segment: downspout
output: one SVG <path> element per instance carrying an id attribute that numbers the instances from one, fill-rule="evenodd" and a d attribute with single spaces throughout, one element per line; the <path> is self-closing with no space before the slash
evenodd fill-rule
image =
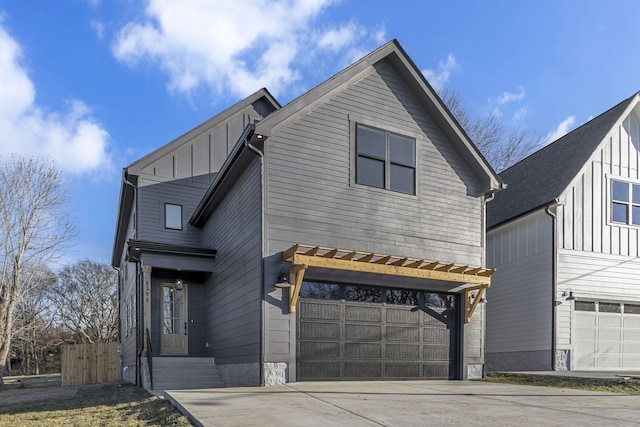
<path id="1" fill-rule="evenodd" d="M 141 302 L 143 297 L 142 292 L 142 288 L 140 284 L 140 261 L 138 258 L 135 263 L 136 268 L 135 281 L 135 285 L 136 305 L 135 303 L 136 314 L 135 318 L 136 324 L 136 384 L 142 386 L 142 378 L 141 359 L 143 348 L 143 340 L 141 337 L 140 326 L 143 313 L 142 312 L 142 306 Z M 137 187 L 126 178 L 126 171 L 123 175 L 123 183 L 129 186 L 133 189 L 134 205 L 134 213 L 133 217 L 134 231 L 133 239 L 137 239 L 138 235 L 138 206 Z M 144 336 L 144 329 L 142 332 Z"/>
<path id="2" fill-rule="evenodd" d="M 263 387 L 265 383 L 264 366 L 265 333 L 264 328 L 264 311 L 265 289 L 264 276 L 265 270 L 264 266 L 266 249 L 265 251 L 265 240 L 264 236 L 265 230 L 265 190 L 264 167 L 264 153 L 250 143 L 249 140 L 254 134 L 250 133 L 245 140 L 245 146 L 252 151 L 259 157 L 260 163 L 260 176 L 261 198 L 261 248 L 260 289 L 260 314 L 259 318 L 260 342 L 259 363 L 260 379 L 260 385 Z"/>
<path id="3" fill-rule="evenodd" d="M 481 230 L 483 230 L 482 237 L 482 248 L 484 248 L 483 254 L 483 258 L 481 261 L 481 266 L 486 266 L 487 258 L 486 254 L 487 248 L 487 222 L 486 207 L 487 203 L 493 201 L 495 197 L 495 192 L 492 192 L 485 196 L 484 201 Z M 486 341 L 487 323 L 486 316 L 487 310 L 486 303 L 482 310 L 483 319 L 482 338 L 482 343 L 481 347 L 482 351 L 482 376 L 484 379 L 486 371 L 485 369 L 486 363 L 486 348 L 487 344 Z M 489 289 L 485 289 L 485 294 L 484 299 L 489 300 L 487 293 Z"/>
<path id="4" fill-rule="evenodd" d="M 557 244 L 557 217 L 556 213 L 551 211 L 551 208 L 559 205 L 558 198 L 553 202 L 545 207 L 545 213 L 552 218 L 552 250 L 551 273 L 552 274 L 551 281 L 551 300 L 552 314 L 551 318 L 552 322 L 551 327 L 551 370 L 556 371 L 556 337 L 557 311 L 556 302 L 557 278 Z"/>
<path id="5" fill-rule="evenodd" d="M 121 345 L 118 347 L 120 366 L 120 377 L 122 381 L 123 375 L 123 369 L 122 362 L 123 362 L 121 334 L 122 325 L 121 318 L 121 284 L 122 286 L 121 279 L 122 281 L 121 274 L 121 268 L 113 266 L 111 267 L 117 272 L 118 282 L 117 290 L 118 302 L 117 313 L 118 311 L 118 341 Z"/>

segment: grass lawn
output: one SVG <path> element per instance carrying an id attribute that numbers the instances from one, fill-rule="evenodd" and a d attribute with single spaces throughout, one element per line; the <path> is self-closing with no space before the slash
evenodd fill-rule
<path id="1" fill-rule="evenodd" d="M 168 402 L 149 394 L 142 388 L 128 384 L 111 383 L 73 387 L 47 387 L 0 390 L 0 426 L 115 426 L 191 426 L 189 420 L 183 416 Z"/>
<path id="2" fill-rule="evenodd" d="M 636 380 L 619 381 L 606 379 L 595 379 L 532 374 L 508 373 L 488 373 L 482 381 L 511 384 L 541 386 L 576 389 L 592 391 L 621 393 L 628 394 L 640 394 L 640 381 Z"/>

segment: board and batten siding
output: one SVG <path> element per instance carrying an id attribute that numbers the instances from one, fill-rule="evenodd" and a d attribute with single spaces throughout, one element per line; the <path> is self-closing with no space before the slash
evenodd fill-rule
<path id="1" fill-rule="evenodd" d="M 640 183 L 640 122 L 638 118 L 638 112 L 634 110 L 618 125 L 611 130 L 603 142 L 585 165 L 580 173 L 559 198 L 561 205 L 558 210 L 560 230 L 559 239 L 559 247 L 564 249 L 636 257 L 640 256 L 640 228 L 617 224 L 610 222 L 610 180 L 615 179 Z"/>
<path id="2" fill-rule="evenodd" d="M 481 184 L 390 63 L 383 61 L 375 64 L 368 75 L 334 92 L 330 98 L 321 100 L 303 115 L 293 116 L 275 128 L 266 144 L 265 180 L 267 193 L 265 217 L 266 254 L 265 285 L 273 284 L 282 265 L 280 253 L 295 243 L 299 243 L 396 255 L 472 265 L 483 265 L 483 197 L 469 196 L 481 192 Z M 415 138 L 417 147 L 416 184 L 417 196 L 355 184 L 355 149 L 354 132 L 356 123 L 371 125 Z M 266 341 L 270 347 L 266 349 L 265 360 L 295 362 L 284 357 L 295 352 L 295 323 L 276 301 L 281 299 L 281 291 L 271 292 L 266 312 Z M 481 348 L 481 334 L 477 333 L 475 348 Z M 402 287 L 399 279 L 394 285 Z"/>
<path id="3" fill-rule="evenodd" d="M 119 277 L 119 281 L 120 290 L 119 294 L 120 344 L 121 366 L 121 377 L 123 381 L 136 382 L 135 370 L 136 366 L 136 332 L 137 328 L 136 309 L 137 302 L 136 291 L 136 278 L 137 272 L 136 268 L 137 264 L 127 261 L 127 256 L 126 251 L 123 251 L 120 263 Z M 126 240 L 132 239 L 136 238 L 135 219 L 135 209 L 133 209 L 131 214 L 128 219 L 126 235 Z"/>
<path id="4" fill-rule="evenodd" d="M 552 274 L 553 240 L 553 221 L 542 209 L 488 231 L 487 236 L 487 266 L 498 269 L 492 277 L 492 283 L 487 292 L 487 335 L 486 340 L 487 366 L 500 366 L 504 363 L 511 363 L 516 359 L 526 360 L 531 358 L 528 363 L 546 363 L 549 370 L 551 362 L 553 293 Z"/>
<path id="5" fill-rule="evenodd" d="M 214 357 L 216 364 L 230 364 L 253 363 L 260 361 L 261 322 L 260 316 L 262 269 L 261 168 L 257 155 L 243 172 L 234 185 L 215 208 L 203 229 L 203 245 L 217 250 L 212 273 L 205 284 L 205 298 L 203 306 L 206 312 L 206 338 L 208 355 Z"/>

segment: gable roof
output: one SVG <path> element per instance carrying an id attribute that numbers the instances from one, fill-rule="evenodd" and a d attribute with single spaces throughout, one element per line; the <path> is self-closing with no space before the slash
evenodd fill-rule
<path id="1" fill-rule="evenodd" d="M 209 119 L 175 139 L 134 162 L 126 168 L 129 173 L 137 175 L 146 166 L 160 159 L 167 154 L 173 151 L 190 140 L 194 136 L 199 134 L 206 129 L 213 127 L 226 120 L 246 107 L 263 98 L 276 110 L 281 107 L 279 103 L 270 93 L 266 88 L 262 88 Z"/>
<path id="2" fill-rule="evenodd" d="M 625 112 L 638 95 L 634 95 L 591 120 L 500 173 L 500 176 L 508 188 L 495 194 L 495 199 L 487 204 L 487 227 L 490 228 L 544 206 L 548 205 L 556 200 L 569 185 L 604 139 L 607 134 L 622 117 Z"/>
<path id="3" fill-rule="evenodd" d="M 120 260 L 124 250 L 128 223 L 135 199 L 135 189 L 137 185 L 137 177 L 146 166 L 160 159 L 189 141 L 198 134 L 223 122 L 246 107 L 261 99 L 265 100 L 276 110 L 281 107 L 279 103 L 266 88 L 262 88 L 221 112 L 179 137 L 139 159 L 123 169 L 116 223 L 111 262 L 112 266 L 120 267 Z"/>
<path id="4" fill-rule="evenodd" d="M 412 90 L 421 104 L 433 118 L 471 169 L 485 183 L 484 192 L 489 193 L 502 188 L 502 182 L 500 178 L 474 144 L 415 64 L 407 54 L 396 39 L 393 39 L 317 86 L 266 117 L 256 125 L 255 133 L 269 137 L 273 128 L 280 123 L 297 114 L 301 114 L 315 106 L 317 101 L 321 101 L 332 94 L 340 86 L 351 83 L 364 73 L 370 72 L 370 67 L 383 60 L 389 60 Z"/>

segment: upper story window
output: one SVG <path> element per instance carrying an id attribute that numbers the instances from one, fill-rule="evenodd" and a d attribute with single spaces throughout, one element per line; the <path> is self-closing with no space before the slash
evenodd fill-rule
<path id="1" fill-rule="evenodd" d="M 612 180 L 611 185 L 612 202 L 611 207 L 611 221 L 613 222 L 634 225 L 640 225 L 640 185 L 622 181 Z"/>
<path id="2" fill-rule="evenodd" d="M 356 183 L 364 185 L 387 189 L 410 194 L 416 194 L 416 141 L 412 138 L 391 132 L 363 125 L 357 123 L 356 132 L 357 160 L 356 165 Z"/>
<path id="3" fill-rule="evenodd" d="M 182 206 L 175 204 L 165 203 L 165 211 L 164 220 L 166 229 L 178 230 L 182 230 Z"/>

